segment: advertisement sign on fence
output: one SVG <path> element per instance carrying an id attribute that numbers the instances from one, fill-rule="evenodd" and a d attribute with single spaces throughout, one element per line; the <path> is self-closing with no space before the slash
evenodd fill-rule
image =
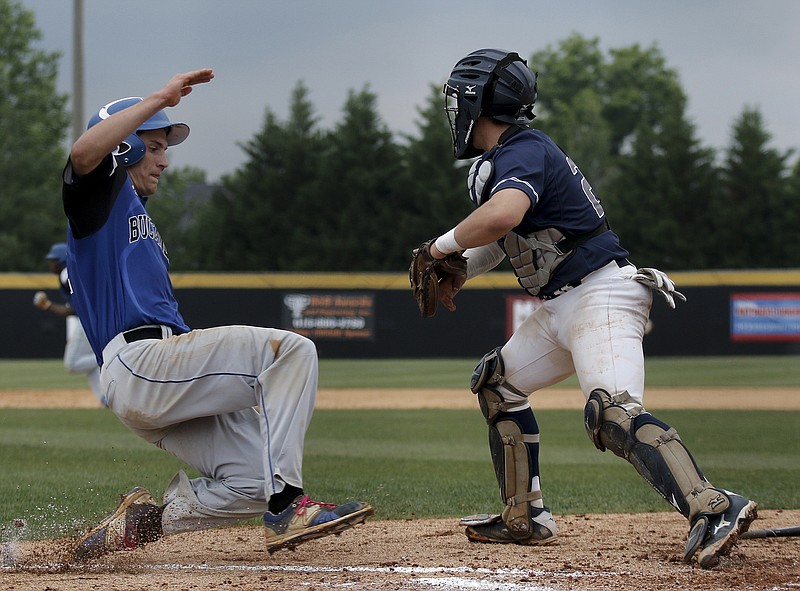
<path id="1" fill-rule="evenodd" d="M 800 293 L 733 293 L 730 299 L 730 337 L 733 342 L 762 341 L 786 342 L 800 341 Z"/>
<path id="2" fill-rule="evenodd" d="M 296 292 L 283 294 L 282 327 L 315 340 L 374 340 L 374 293 L 335 292 L 321 293 L 301 293 Z"/>

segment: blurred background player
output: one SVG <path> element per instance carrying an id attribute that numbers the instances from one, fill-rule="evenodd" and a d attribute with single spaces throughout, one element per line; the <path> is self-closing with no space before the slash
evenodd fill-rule
<path id="1" fill-rule="evenodd" d="M 52 273 L 59 276 L 60 292 L 64 300 L 64 304 L 51 301 L 44 291 L 39 291 L 34 294 L 33 303 L 37 308 L 66 318 L 66 342 L 63 359 L 64 365 L 68 372 L 78 374 L 86 374 L 91 391 L 102 405 L 106 407 L 106 399 L 99 382 L 100 368 L 82 325 L 70 303 L 70 294 L 68 284 L 68 272 L 66 267 L 67 255 L 67 243 L 57 243 L 52 245 L 45 258 Z"/>

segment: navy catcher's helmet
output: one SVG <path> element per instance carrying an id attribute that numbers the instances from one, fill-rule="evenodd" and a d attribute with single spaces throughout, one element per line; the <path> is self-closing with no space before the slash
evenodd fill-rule
<path id="1" fill-rule="evenodd" d="M 62 266 L 66 266 L 67 262 L 67 251 L 68 247 L 66 243 L 56 243 L 51 246 L 50 250 L 45 257 L 45 260 L 51 260 L 56 261 Z"/>
<path id="2" fill-rule="evenodd" d="M 171 123 L 162 109 L 144 122 L 136 131 L 167 129 L 167 141 L 169 146 L 177 145 L 184 141 L 189 135 L 189 127 L 184 123 Z M 114 152 L 114 155 L 120 158 L 125 166 L 130 166 L 141 160 L 145 153 L 145 145 L 135 132 L 126 138 Z M 114 101 L 102 107 L 89 121 L 88 128 L 92 127 L 101 121 L 116 113 L 143 101 L 142 97 L 129 97 Z"/>
<path id="3" fill-rule="evenodd" d="M 480 155 L 481 151 L 471 145 L 471 136 L 474 123 L 482 115 L 504 122 L 526 127 L 534 118 L 533 109 L 537 94 L 536 74 L 527 67 L 527 62 L 516 53 L 498 49 L 482 49 L 471 53 L 457 63 L 443 89 L 446 99 L 446 109 L 450 123 L 455 157 L 459 159 L 468 159 Z"/>

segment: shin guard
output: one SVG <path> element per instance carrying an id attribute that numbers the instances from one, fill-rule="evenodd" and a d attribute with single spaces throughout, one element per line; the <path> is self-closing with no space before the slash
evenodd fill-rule
<path id="1" fill-rule="evenodd" d="M 534 415 L 527 403 L 527 396 L 508 383 L 505 378 L 501 348 L 497 348 L 485 355 L 473 372 L 470 389 L 477 395 L 481 410 L 489 427 L 489 443 L 492 460 L 502 499 L 505 505 L 501 518 L 511 537 L 518 541 L 530 539 L 540 533 L 532 518 L 543 510 L 542 497 L 538 484 L 538 456 L 539 434 Z M 503 397 L 505 389 L 514 394 L 514 401 L 510 402 Z M 554 522 L 548 531 L 551 538 L 555 533 Z"/>
<path id="2" fill-rule="evenodd" d="M 538 454 L 539 434 L 523 434 L 519 421 L 506 414 L 489 427 L 489 440 L 492 459 L 502 499 L 505 505 L 502 515 L 502 520 L 506 525 L 511 536 L 517 539 L 526 539 L 532 535 L 532 515 L 531 510 L 536 502 L 540 508 L 542 496 L 540 490 L 532 490 L 534 477 L 538 471 L 536 458 Z"/>
<path id="3" fill-rule="evenodd" d="M 654 487 L 657 492 L 691 522 L 701 513 L 716 513 L 724 510 L 729 502 L 728 498 L 710 485 L 675 430 L 650 414 L 626 392 L 613 396 L 599 389 L 591 393 L 584 412 L 585 425 L 587 432 L 597 448 L 604 452 L 606 448 L 630 462 L 641 476 Z"/>

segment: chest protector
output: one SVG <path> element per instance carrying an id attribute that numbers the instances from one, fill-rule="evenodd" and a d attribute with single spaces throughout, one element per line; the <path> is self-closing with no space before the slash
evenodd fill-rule
<path id="1" fill-rule="evenodd" d="M 537 296 L 543 286 L 547 285 L 554 270 L 571 254 L 560 251 L 557 245 L 564 237 L 555 227 L 535 232 L 526 237 L 512 231 L 507 234 L 504 241 L 504 247 L 519 283 L 530 295 Z"/>
<path id="2" fill-rule="evenodd" d="M 512 231 L 507 234 L 504 240 L 504 249 L 518 279 L 519 284 L 531 295 L 538 296 L 542 288 L 548 284 L 557 267 L 567 259 L 579 245 L 609 229 L 606 219 L 594 230 L 584 234 L 568 237 L 554 227 L 533 232 L 525 236 Z"/>

